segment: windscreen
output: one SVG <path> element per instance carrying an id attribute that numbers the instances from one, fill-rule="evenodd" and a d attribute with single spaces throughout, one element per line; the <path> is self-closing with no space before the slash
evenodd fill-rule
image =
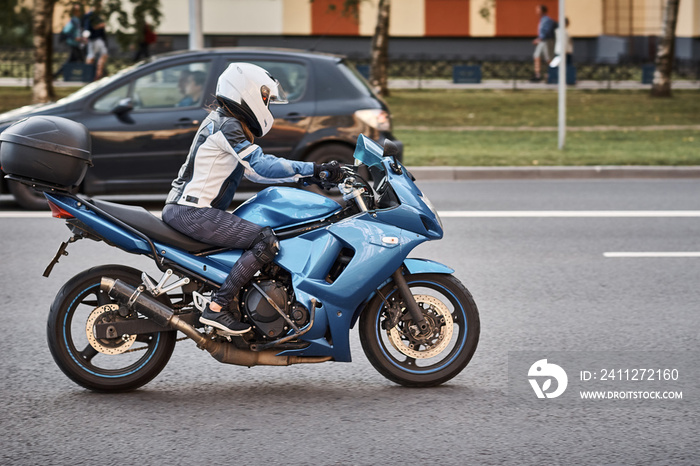
<path id="1" fill-rule="evenodd" d="M 357 143 L 354 155 L 356 159 L 363 163 L 369 167 L 379 167 L 383 169 L 383 165 L 382 161 L 383 157 L 383 149 L 379 144 L 360 133 Z"/>

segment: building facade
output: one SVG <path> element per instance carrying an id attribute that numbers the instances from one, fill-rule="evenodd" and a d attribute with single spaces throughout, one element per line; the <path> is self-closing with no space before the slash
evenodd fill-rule
<path id="1" fill-rule="evenodd" d="M 392 0 L 390 23 L 390 57 L 413 59 L 419 58 L 480 59 L 527 59 L 532 53 L 531 39 L 536 35 L 538 19 L 534 8 L 540 4 L 547 5 L 551 18 L 558 19 L 558 0 Z M 202 0 L 202 24 L 206 46 L 266 46 L 311 49 L 366 59 L 376 23 L 378 0 L 361 0 L 356 10 L 344 11 L 344 0 Z M 566 14 L 570 21 L 569 33 L 574 39 L 574 58 L 583 61 L 614 61 L 624 59 L 652 59 L 662 24 L 664 0 L 566 0 Z M 189 0 L 161 0 L 163 18 L 158 30 L 161 49 L 187 49 L 189 26 Z M 676 56 L 683 59 L 700 60 L 700 0 L 681 0 L 677 29 Z"/>

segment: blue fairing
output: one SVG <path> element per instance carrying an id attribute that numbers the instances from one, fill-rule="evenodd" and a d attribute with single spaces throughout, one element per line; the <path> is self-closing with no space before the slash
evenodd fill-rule
<path id="1" fill-rule="evenodd" d="M 394 225 L 425 236 L 431 240 L 440 239 L 443 235 L 443 229 L 435 212 L 429 206 L 419 188 L 415 185 L 409 172 L 403 167 L 399 170 L 393 170 L 391 159 L 382 157 L 382 147 L 363 135 L 359 135 L 355 151 L 355 158 L 361 161 L 366 165 L 372 167 L 382 167 L 396 195 L 400 201 L 399 208 L 377 209 L 376 214 L 378 219 L 387 224 Z"/>
<path id="2" fill-rule="evenodd" d="M 255 224 L 274 228 L 290 226 L 322 218 L 340 210 L 341 206 L 335 201 L 311 192 L 287 187 L 268 187 L 245 202 L 234 211 L 236 215 Z"/>
<path id="3" fill-rule="evenodd" d="M 404 261 L 404 264 L 410 274 L 427 273 L 431 273 L 450 274 L 454 273 L 454 270 L 438 262 L 425 259 L 419 259 L 409 258 Z"/>

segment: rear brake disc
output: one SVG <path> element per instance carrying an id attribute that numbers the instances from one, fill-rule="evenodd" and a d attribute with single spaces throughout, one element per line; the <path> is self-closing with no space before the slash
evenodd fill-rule
<path id="1" fill-rule="evenodd" d="M 100 353 L 111 355 L 117 355 L 128 351 L 136 340 L 136 335 L 123 335 L 113 339 L 96 339 L 94 332 L 94 327 L 98 322 L 109 314 L 114 314 L 119 309 L 119 305 L 115 304 L 107 304 L 96 308 L 92 311 L 86 322 L 86 336 L 91 346 Z"/>

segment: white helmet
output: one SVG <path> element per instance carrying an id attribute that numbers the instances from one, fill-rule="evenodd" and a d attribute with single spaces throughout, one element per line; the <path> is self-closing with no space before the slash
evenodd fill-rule
<path id="1" fill-rule="evenodd" d="M 217 99 L 236 115 L 243 118 L 251 131 L 257 137 L 262 137 L 271 129 L 274 119 L 268 107 L 270 103 L 287 103 L 286 96 L 279 82 L 261 67 L 248 63 L 231 63 L 220 76 L 217 83 L 216 94 Z"/>

